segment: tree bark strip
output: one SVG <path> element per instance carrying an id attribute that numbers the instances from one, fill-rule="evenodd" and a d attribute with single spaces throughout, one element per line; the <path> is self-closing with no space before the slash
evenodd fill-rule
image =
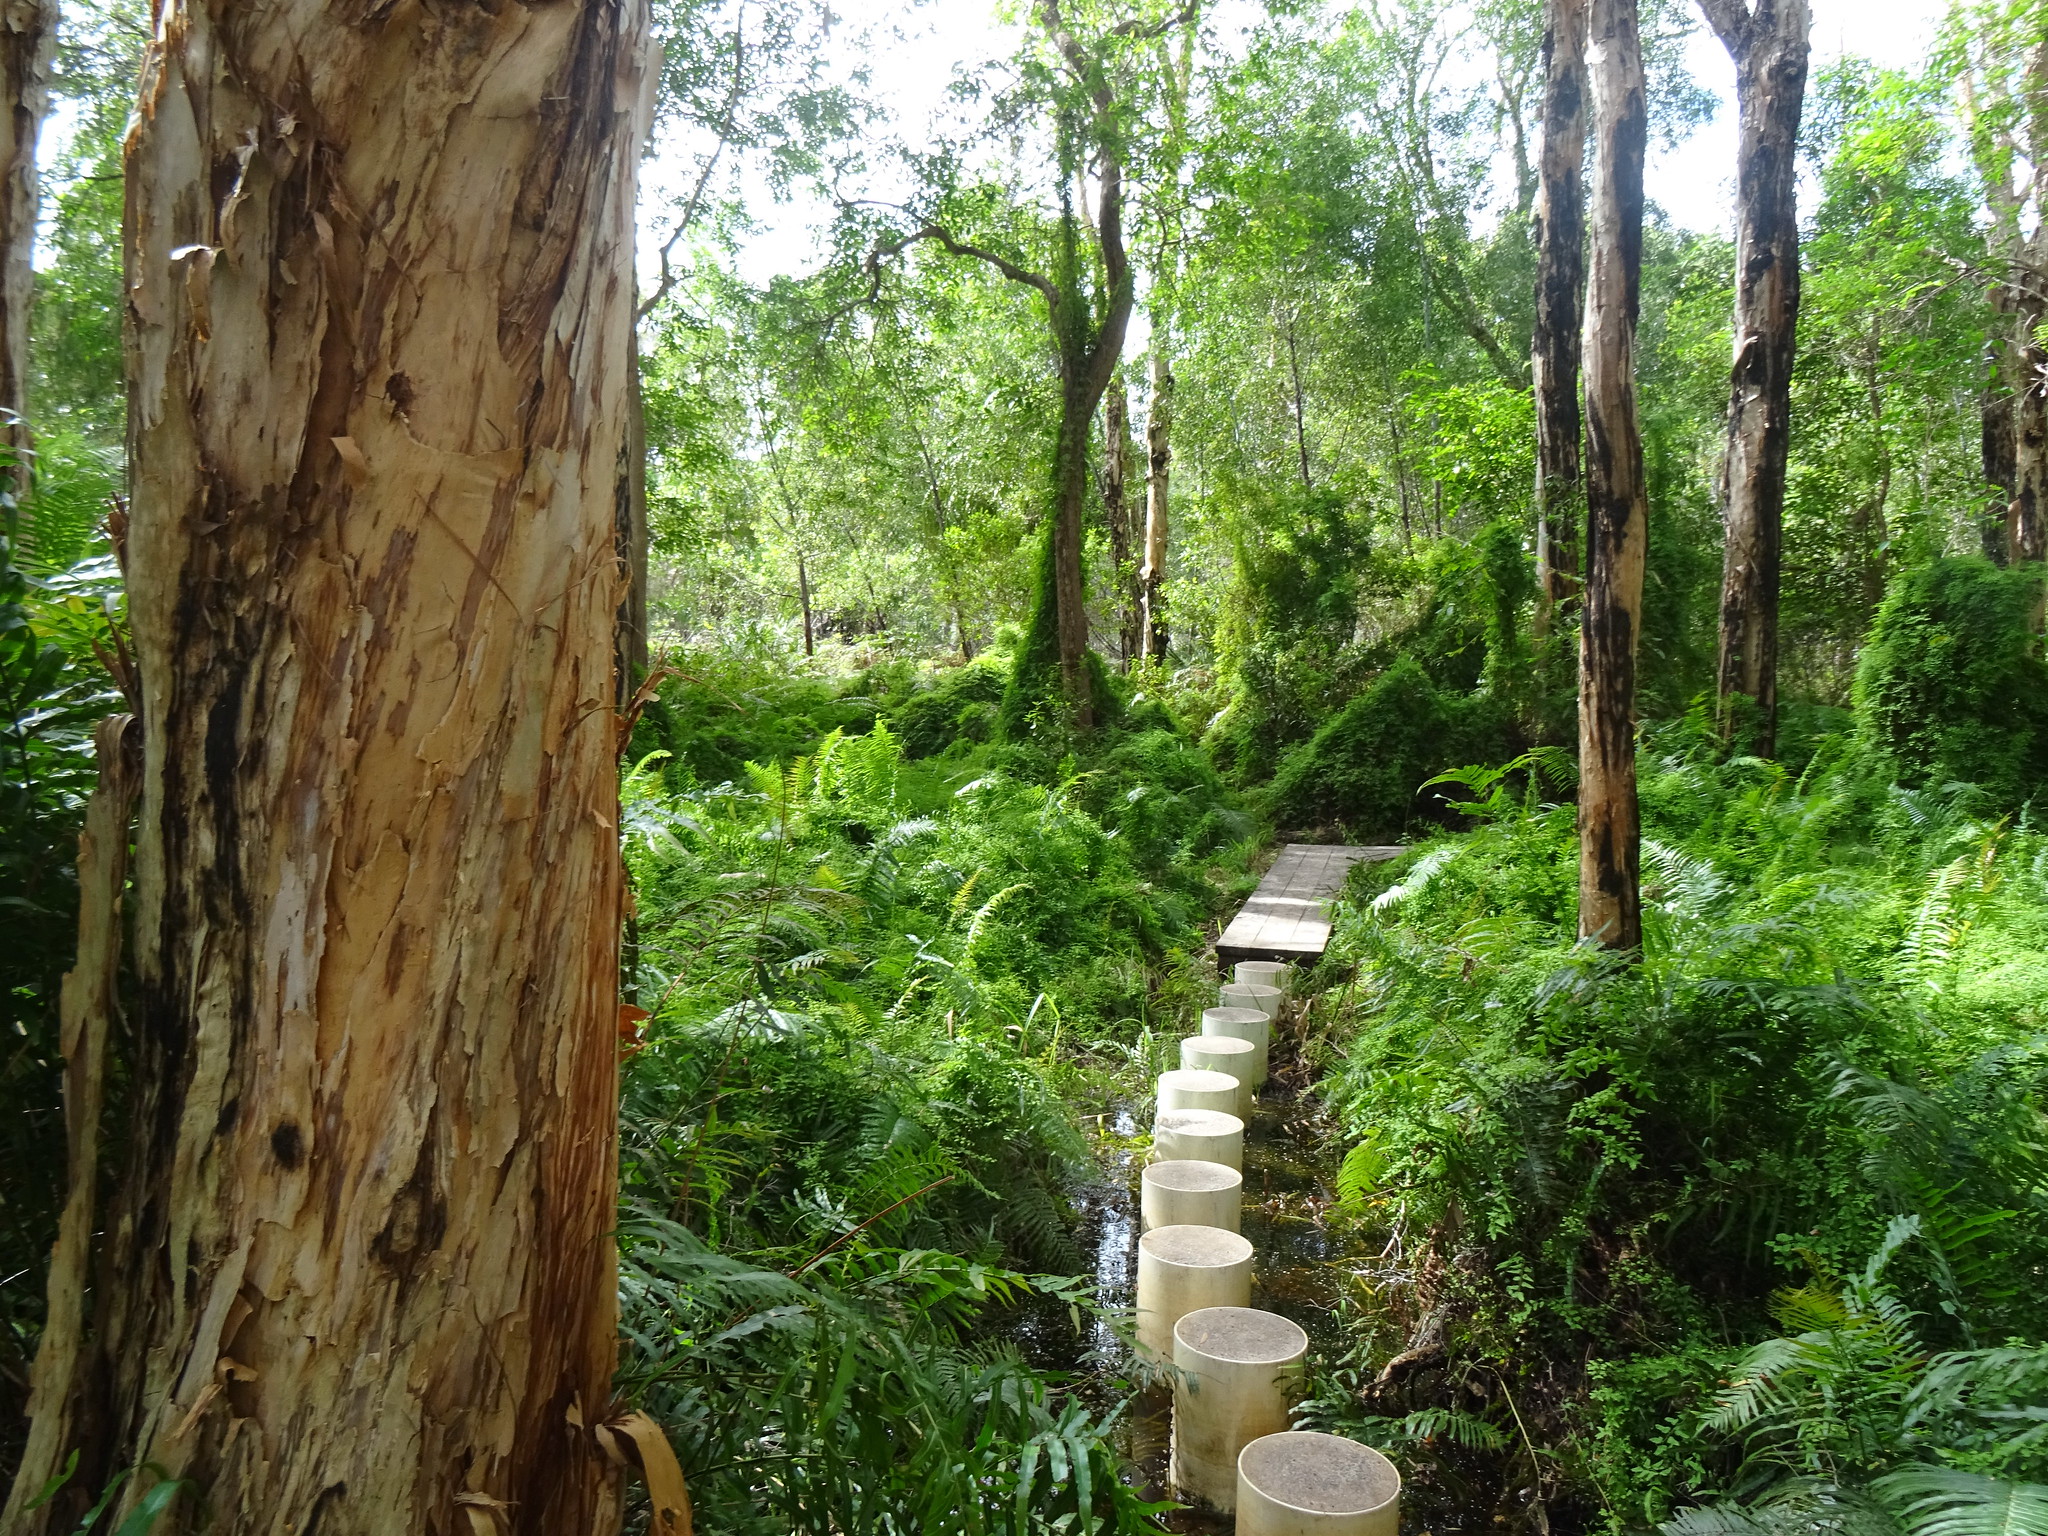
<path id="1" fill-rule="evenodd" d="M 1717 669 L 1717 700 L 1724 735 L 1737 729 L 1740 697 L 1754 705 L 1755 750 L 1768 757 L 1775 749 L 1777 651 L 1783 506 L 1790 435 L 1790 394 L 1800 294 L 1797 212 L 1797 141 L 1808 69 L 1810 12 L 1804 0 L 1728 0 L 1700 0 L 1702 9 L 1736 65 L 1739 126 L 1734 357 L 1722 483 L 1725 539 Z"/>
<path id="2" fill-rule="evenodd" d="M 625 711 L 650 669 L 648 602 L 647 442 L 644 406 L 639 375 L 639 353 L 637 333 L 631 337 L 628 360 L 626 413 L 615 486 L 615 545 L 623 576 L 623 594 L 616 622 L 615 693 L 618 708 Z"/>
<path id="3" fill-rule="evenodd" d="M 1125 667 L 1138 653 L 1139 615 L 1128 477 L 1133 455 L 1126 380 L 1120 368 L 1114 375 L 1104 399 L 1104 449 L 1101 476 L 1101 490 L 1110 547 L 1112 610 L 1118 636 L 1119 660 Z"/>
<path id="4" fill-rule="evenodd" d="M 29 450 L 27 382 L 34 283 L 32 264 L 40 205 L 37 157 L 38 138 L 48 110 L 50 71 L 54 55 L 58 21 L 56 0 L 13 0 L 0 10 L 0 116 L 0 409 L 13 413 L 14 421 L 0 420 L 0 441 L 22 455 Z M 32 507 L 25 518 L 33 547 Z"/>
<path id="5" fill-rule="evenodd" d="M 1164 587 L 1169 541 L 1172 402 L 1175 384 L 1168 353 L 1168 336 L 1161 317 L 1154 317 L 1152 337 L 1151 384 L 1147 425 L 1148 467 L 1144 560 L 1139 572 L 1141 657 L 1163 661 L 1170 641 Z"/>
<path id="6" fill-rule="evenodd" d="M 1580 647 L 1579 736 L 1579 934 L 1612 949 L 1633 952 L 1640 948 L 1640 825 L 1636 786 L 1633 716 L 1647 533 L 1647 500 L 1636 402 L 1634 347 L 1639 304 L 1647 117 L 1636 0 L 1592 0 L 1589 51 L 1595 139 L 1591 265 L 1585 327 L 1587 570 Z"/>
<path id="7" fill-rule="evenodd" d="M 96 1316 L 52 1445 L 82 1452 L 71 1485 L 9 1534 L 67 1530 L 118 1469 L 149 1463 L 202 1489 L 214 1531 L 579 1534 L 617 1528 L 617 1484 L 589 1429 L 605 1411 L 616 1354 L 615 1151 L 619 875 L 614 726 L 615 484 L 627 395 L 635 175 L 648 87 L 645 0 L 495 7 L 166 0 L 127 149 L 132 619 L 143 696 L 144 756 L 135 870 L 137 1009 L 129 1155 L 94 1263 Z M 135 1478 L 108 1521 L 116 1527 L 152 1479 Z M 57 1469 L 24 1462 L 15 1498 Z"/>
<path id="8" fill-rule="evenodd" d="M 79 910 L 77 960 L 63 980 L 60 998 L 67 1156 L 66 1200 L 50 1262 L 47 1315 L 30 1378 L 30 1431 L 22 1465 L 60 1467 L 68 1451 L 61 1438 L 68 1424 L 62 1408 L 74 1391 L 84 1338 L 84 1313 L 96 1211 L 108 1042 L 119 999 L 122 894 L 128 871 L 130 828 L 140 775 L 139 733 L 133 715 L 121 714 L 102 721 L 96 733 L 99 778 L 87 808 L 78 854 Z M 9 1531 L 39 1487 L 20 1478 L 0 1525 Z"/>
<path id="9" fill-rule="evenodd" d="M 1580 464 L 1583 423 L 1580 400 L 1581 332 L 1584 285 L 1584 198 L 1587 0 L 1545 0 L 1543 133 L 1534 220 L 1538 259 L 1532 373 L 1537 425 L 1537 630 L 1548 634 L 1557 611 L 1576 603 L 1579 572 L 1577 529 L 1585 506 Z"/>

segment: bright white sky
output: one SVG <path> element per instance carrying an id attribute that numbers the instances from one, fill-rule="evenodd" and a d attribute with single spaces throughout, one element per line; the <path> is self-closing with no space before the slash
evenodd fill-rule
<path id="1" fill-rule="evenodd" d="M 907 138 L 946 109 L 946 89 L 956 70 L 1013 53 L 1019 28 L 996 20 L 998 12 L 1016 9 L 986 0 L 834 0 L 841 22 L 833 34 L 851 58 L 851 41 L 865 33 L 874 43 L 870 92 L 886 106 Z M 1653 149 L 1647 172 L 1648 194 L 1681 227 L 1703 230 L 1729 224 L 1735 138 L 1732 65 L 1717 39 L 1702 25 L 1689 40 L 1689 69 L 1723 104 L 1713 120 L 1672 150 Z M 1926 58 L 1946 0 L 1814 0 L 1814 73 L 1848 51 L 1886 67 L 1913 68 Z M 806 196 L 778 206 L 758 187 L 747 198 L 760 229 L 742 251 L 742 273 L 757 284 L 776 274 L 811 271 L 820 258 L 812 237 L 826 210 Z M 1253 0 L 1225 0 L 1210 14 L 1225 38 L 1260 14 Z M 647 167 L 651 192 L 673 181 L 674 173 L 658 161 Z M 868 195 L 888 196 L 886 188 L 870 188 Z"/>

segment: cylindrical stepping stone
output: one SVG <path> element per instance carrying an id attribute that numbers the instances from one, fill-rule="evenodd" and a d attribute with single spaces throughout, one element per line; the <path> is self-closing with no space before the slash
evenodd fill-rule
<path id="1" fill-rule="evenodd" d="M 1238 1105 L 1240 1086 L 1238 1078 L 1231 1074 L 1217 1071 L 1180 1069 L 1160 1073 L 1157 1086 L 1158 1110 L 1204 1109 L 1234 1114 Z"/>
<path id="2" fill-rule="evenodd" d="M 1236 964 L 1233 970 L 1233 981 L 1239 985 L 1269 986 L 1287 994 L 1293 968 L 1284 962 L 1262 961 L 1243 961 Z"/>
<path id="3" fill-rule="evenodd" d="M 1243 1167 L 1245 1122 L 1234 1114 L 1203 1110 L 1171 1110 L 1156 1113 L 1153 1130 L 1154 1159 L 1158 1162 L 1195 1161 L 1218 1163 L 1241 1173 Z"/>
<path id="4" fill-rule="evenodd" d="M 1253 1084 L 1255 1090 L 1266 1082 L 1271 1028 L 1267 1015 L 1257 1009 L 1230 1007 L 1217 1007 L 1204 1010 L 1201 1021 L 1202 1033 L 1207 1036 L 1224 1036 L 1249 1040 L 1254 1046 Z"/>
<path id="5" fill-rule="evenodd" d="M 1341 1437 L 1314 1432 L 1290 1431 L 1256 1439 L 1244 1447 L 1238 1458 L 1236 1508 L 1238 1536 L 1398 1536 L 1401 1478 L 1393 1463 L 1378 1451 Z"/>
<path id="6" fill-rule="evenodd" d="M 1185 1313 L 1174 1329 L 1173 1360 L 1179 1374 L 1175 1383 L 1170 1475 L 1176 1491 L 1228 1513 L 1237 1506 L 1239 1453 L 1249 1442 L 1287 1430 L 1291 1406 L 1300 1394 L 1308 1337 L 1298 1325 L 1279 1315 L 1241 1305 L 1226 1305 Z"/>
<path id="7" fill-rule="evenodd" d="M 1141 1174 L 1141 1219 L 1143 1230 L 1175 1225 L 1210 1226 L 1233 1232 L 1240 1231 L 1243 1190 L 1242 1172 L 1221 1163 L 1192 1160 L 1175 1160 L 1150 1164 Z"/>
<path id="8" fill-rule="evenodd" d="M 1270 1021 L 1276 1019 L 1280 1012 L 1283 995 L 1279 988 L 1273 986 L 1232 983 L 1219 988 L 1219 1006 L 1257 1008 Z"/>
<path id="9" fill-rule="evenodd" d="M 1141 1349 L 1161 1358 L 1172 1358 L 1175 1325 L 1189 1312 L 1218 1307 L 1246 1307 L 1250 1298 L 1253 1246 L 1240 1234 L 1209 1226 L 1171 1225 L 1148 1230 L 1139 1240 L 1136 1304 L 1136 1338 Z"/>
<path id="10" fill-rule="evenodd" d="M 1181 1045 L 1181 1065 L 1183 1069 L 1202 1070 L 1226 1073 L 1239 1082 L 1239 1093 L 1232 1112 L 1248 1119 L 1253 1106 L 1254 1093 L 1253 1076 L 1256 1069 L 1256 1047 L 1250 1041 L 1228 1036 L 1201 1035 L 1182 1039 Z"/>

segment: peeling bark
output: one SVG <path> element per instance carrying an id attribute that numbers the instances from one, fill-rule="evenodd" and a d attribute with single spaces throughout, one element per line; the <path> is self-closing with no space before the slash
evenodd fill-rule
<path id="1" fill-rule="evenodd" d="M 34 286 L 32 263 L 40 205 L 36 143 L 48 110 L 50 70 L 54 54 L 58 17 L 56 0 L 11 0 L 0 8 L 0 126 L 0 409 L 13 413 L 15 421 L 0 420 L 0 442 L 23 454 L 29 449 L 27 383 Z"/>
<path id="2" fill-rule="evenodd" d="M 118 1469 L 147 1463 L 202 1490 L 214 1530 L 236 1533 L 589 1533 L 617 1528 L 616 1479 L 588 1429 L 604 1414 L 616 1352 L 614 1209 L 619 882 L 614 726 L 615 486 L 628 384 L 634 180 L 648 85 L 643 0 L 504 7 L 166 0 L 127 148 L 132 620 L 141 681 L 144 749 L 134 882 L 137 995 L 127 1160 L 93 1260 L 95 1317 L 62 1387 L 48 1458 L 21 1466 L 9 1536 L 67 1530 Z M 19 1508 L 75 1447 L 79 1473 L 42 1512 Z M 124 1488 L 114 1526 L 151 1479 Z"/>
<path id="3" fill-rule="evenodd" d="M 1585 326 L 1587 569 L 1580 647 L 1578 832 L 1580 841 L 1579 934 L 1612 949 L 1631 952 L 1640 949 L 1640 821 L 1636 787 L 1633 715 L 1647 535 L 1647 503 L 1634 374 L 1634 344 L 1639 305 L 1647 118 L 1636 0 L 1591 0 L 1589 53 L 1595 140 L 1591 264 Z"/>
<path id="4" fill-rule="evenodd" d="M 1724 735 L 1736 727 L 1736 696 L 1753 701 L 1758 753 L 1774 752 L 1782 521 L 1790 432 L 1790 396 L 1800 292 L 1797 214 L 1797 141 L 1808 69 L 1810 14 L 1807 0 L 1745 0 L 1701 0 L 1701 8 L 1735 62 L 1739 121 L 1734 359 L 1722 481 L 1725 540 L 1717 670 L 1718 705 Z"/>
<path id="5" fill-rule="evenodd" d="M 1139 572 L 1141 657 L 1163 661 L 1170 642 L 1163 585 L 1169 549 L 1169 532 L 1172 404 L 1175 384 L 1167 351 L 1167 336 L 1160 319 L 1155 319 L 1152 342 L 1151 385 L 1147 424 L 1148 470 L 1144 560 Z"/>
<path id="6" fill-rule="evenodd" d="M 1581 465 L 1582 416 L 1580 403 L 1581 323 L 1584 287 L 1584 197 L 1587 0 L 1546 0 L 1544 43 L 1545 88 L 1539 180 L 1534 210 L 1537 268 L 1532 377 L 1537 423 L 1537 630 L 1548 634 L 1556 611 L 1576 603 L 1579 570 L 1578 529 L 1584 505 Z"/>
<path id="7" fill-rule="evenodd" d="M 620 711 L 625 711 L 649 671 L 647 461 L 646 425 L 640 379 L 638 339 L 632 336 L 628 358 L 626 413 L 615 486 L 615 545 L 625 584 L 616 623 L 615 696 Z"/>

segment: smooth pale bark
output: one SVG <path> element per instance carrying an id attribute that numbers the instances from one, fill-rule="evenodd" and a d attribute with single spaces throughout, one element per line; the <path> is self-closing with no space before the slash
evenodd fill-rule
<path id="1" fill-rule="evenodd" d="M 1803 0 L 1726 0 L 1700 0 L 1701 8 L 1735 63 L 1739 122 L 1734 358 L 1722 480 L 1724 545 L 1716 692 L 1724 734 L 1737 728 L 1738 697 L 1753 706 L 1754 749 L 1766 756 L 1774 750 L 1782 522 L 1790 432 L 1790 393 L 1800 292 L 1797 213 L 1797 147 L 1808 70 L 1810 10 Z"/>
<path id="2" fill-rule="evenodd" d="M 648 91 L 643 0 L 495 7 L 171 0 L 161 10 L 126 158 L 132 504 L 127 566 L 145 740 L 133 883 L 137 1008 L 123 1122 L 131 1132 L 93 1262 L 95 1316 L 80 1348 L 37 1369 L 48 1456 L 21 1466 L 8 1534 L 66 1531 L 119 1469 L 146 1465 L 196 1485 L 218 1533 L 579 1535 L 617 1528 L 617 1480 L 595 1439 L 616 1363 L 615 1152 L 618 932 L 615 486 L 628 383 L 634 179 Z M 63 1494 L 32 1516 L 19 1508 L 75 1447 L 80 1467 Z M 159 1473 L 124 1487 L 110 1530 Z"/>
<path id="3" fill-rule="evenodd" d="M 1112 609 L 1119 639 L 1119 661 L 1126 665 L 1138 652 L 1139 617 L 1133 542 L 1134 527 L 1129 494 L 1129 472 L 1133 456 L 1127 389 L 1123 373 L 1116 371 L 1104 400 L 1104 448 L 1101 475 L 1101 491 L 1109 540 L 1112 571 Z"/>
<path id="4" fill-rule="evenodd" d="M 10 0 L 0 11 L 0 118 L 0 410 L 12 413 L 13 419 L 0 418 L 0 441 L 19 454 L 29 450 L 27 384 L 34 283 L 32 262 L 40 204 L 36 144 L 48 109 L 50 69 L 54 53 L 58 18 L 56 0 Z"/>
<path id="5" fill-rule="evenodd" d="M 1585 326 L 1587 569 L 1580 647 L 1579 736 L 1579 934 L 1615 950 L 1640 948 L 1640 824 L 1636 785 L 1633 714 L 1647 536 L 1647 500 L 1636 402 L 1634 348 L 1639 305 L 1646 130 L 1645 88 L 1635 0 L 1591 0 L 1589 54 L 1595 142 L 1591 254 Z"/>
<path id="6" fill-rule="evenodd" d="M 1547 634 L 1556 611 L 1576 602 L 1579 572 L 1577 531 L 1585 506 L 1580 464 L 1583 426 L 1580 398 L 1581 333 L 1584 287 L 1584 198 L 1587 0 L 1545 0 L 1543 133 L 1533 217 L 1538 266 L 1531 370 L 1537 422 L 1537 629 Z"/>
<path id="7" fill-rule="evenodd" d="M 1152 342 L 1151 383 L 1147 427 L 1148 469 L 1144 559 L 1139 572 L 1140 654 L 1146 659 L 1163 660 L 1170 641 L 1163 584 L 1169 549 L 1169 532 L 1172 406 L 1175 383 L 1167 351 L 1167 336 L 1161 320 L 1155 317 Z"/>

